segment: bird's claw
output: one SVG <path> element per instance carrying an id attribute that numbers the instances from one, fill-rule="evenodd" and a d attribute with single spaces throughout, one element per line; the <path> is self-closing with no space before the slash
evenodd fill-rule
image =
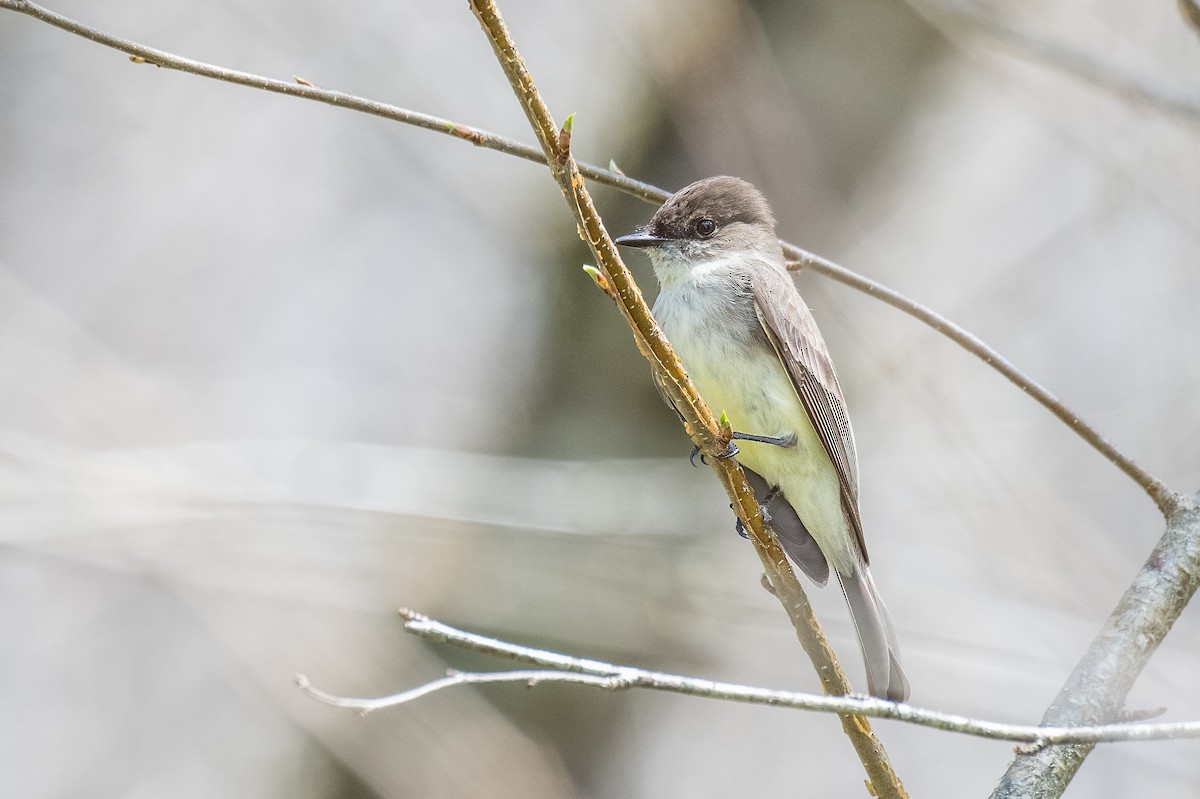
<path id="1" fill-rule="evenodd" d="M 716 455 L 718 460 L 726 460 L 737 455 L 740 450 L 736 444 L 730 441 L 724 450 Z M 708 464 L 707 458 L 700 450 L 697 446 L 694 445 L 689 456 L 689 461 L 693 467 L 697 468 L 696 459 L 698 455 L 700 462 L 706 465 Z"/>

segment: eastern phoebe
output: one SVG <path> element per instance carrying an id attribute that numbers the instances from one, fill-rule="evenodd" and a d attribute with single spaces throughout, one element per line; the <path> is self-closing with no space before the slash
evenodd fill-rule
<path id="1" fill-rule="evenodd" d="M 870 574 L 859 509 L 857 459 L 844 399 L 826 346 L 812 316 L 789 275 L 775 231 L 775 219 L 763 195 L 752 185 L 734 177 L 712 177 L 689 185 L 667 200 L 644 228 L 615 240 L 619 244 L 646 249 L 662 289 L 652 311 L 709 407 L 726 414 L 740 444 L 736 455 L 786 553 L 818 586 L 826 584 L 831 566 L 846 598 L 863 653 L 870 694 L 903 702 L 910 690 L 902 669 L 894 627 Z"/>

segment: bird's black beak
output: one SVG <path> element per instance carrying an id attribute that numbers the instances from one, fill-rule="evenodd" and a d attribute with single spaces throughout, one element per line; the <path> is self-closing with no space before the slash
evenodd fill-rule
<path id="1" fill-rule="evenodd" d="M 670 241 L 669 239 L 653 235 L 648 231 L 643 230 L 639 230 L 632 233 L 616 238 L 615 244 L 639 248 L 650 248 L 659 246 Z"/>

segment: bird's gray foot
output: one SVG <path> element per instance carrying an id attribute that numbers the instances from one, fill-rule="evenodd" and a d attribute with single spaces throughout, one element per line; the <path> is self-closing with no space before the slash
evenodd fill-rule
<path id="1" fill-rule="evenodd" d="M 771 523 L 772 517 L 768 510 L 769 504 L 780 494 L 781 490 L 780 486 L 776 485 L 771 487 L 764 497 L 760 501 L 760 510 L 766 523 Z M 740 518 L 735 518 L 735 530 L 740 537 L 748 539 L 749 537 Z M 731 503 L 730 510 L 734 509 Z"/>

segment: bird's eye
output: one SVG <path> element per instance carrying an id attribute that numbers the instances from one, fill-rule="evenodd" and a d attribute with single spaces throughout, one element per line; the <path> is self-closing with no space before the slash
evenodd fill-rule
<path id="1" fill-rule="evenodd" d="M 705 238 L 712 236 L 715 232 L 717 228 L 716 224 L 712 219 L 706 218 L 701 218 L 695 222 L 694 227 L 696 232 L 700 237 Z"/>

